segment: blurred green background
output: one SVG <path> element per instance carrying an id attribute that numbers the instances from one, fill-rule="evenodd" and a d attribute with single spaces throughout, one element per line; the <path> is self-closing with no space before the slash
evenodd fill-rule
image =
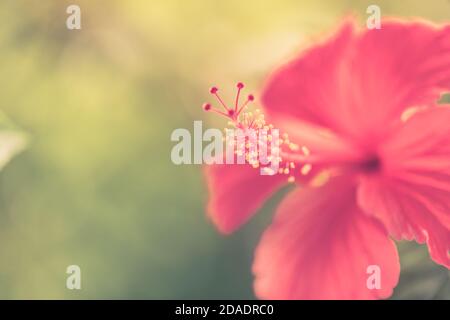
<path id="1" fill-rule="evenodd" d="M 200 105 L 210 97 L 207 93 L 209 85 L 216 84 L 229 91 L 230 98 L 236 81 L 244 81 L 256 94 L 268 72 L 294 54 L 308 42 L 330 32 L 342 18 L 352 12 L 365 24 L 367 5 L 379 4 L 383 15 L 418 16 L 438 22 L 450 21 L 450 1 L 301 1 L 297 0 L 157 1 L 113 1 L 1 0 L 0 5 L 0 109 L 30 136 L 29 147 L 0 172 L 0 298 L 13 299 L 147 298 L 151 299 L 188 298 L 254 298 L 250 268 L 254 249 L 262 232 L 269 222 L 279 195 L 272 199 L 257 217 L 237 233 L 227 238 L 219 235 L 205 216 L 206 189 L 199 166 L 174 166 L 170 160 L 170 134 L 177 127 L 191 128 L 194 120 L 204 120 L 210 125 L 223 123 L 202 113 Z M 403 268 L 400 283 L 393 298 L 450 298 L 450 283 L 448 271 L 433 264 L 424 248 L 411 244 L 400 244 Z M 82 290 L 66 290 L 66 267 L 72 264 L 80 265 L 82 272 Z M 82 30 L 68 30 L 65 26 L 68 4 L 77 4 L 81 7 Z"/>

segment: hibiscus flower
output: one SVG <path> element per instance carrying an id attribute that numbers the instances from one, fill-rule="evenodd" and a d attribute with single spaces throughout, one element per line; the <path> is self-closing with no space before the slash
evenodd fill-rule
<path id="1" fill-rule="evenodd" d="M 305 176 L 298 167 L 289 174 L 295 177 L 295 187 L 280 204 L 273 222 L 264 233 L 255 253 L 253 268 L 255 294 L 262 299 L 376 299 L 389 297 L 398 281 L 400 270 L 399 258 L 394 240 L 411 240 L 427 245 L 432 260 L 450 269 L 450 105 L 437 104 L 443 93 L 450 92 L 450 26 L 436 26 L 423 22 L 404 22 L 391 20 L 384 21 L 380 30 L 357 30 L 353 21 L 346 21 L 333 37 L 303 52 L 297 58 L 278 69 L 270 76 L 262 93 L 263 112 L 273 125 L 289 135 L 290 141 L 308 147 L 308 156 L 285 147 L 282 153 L 283 162 L 311 164 L 313 169 Z M 208 215 L 222 233 L 231 233 L 248 220 L 287 180 L 285 175 L 264 176 L 249 165 L 213 165 L 205 168 L 209 194 Z M 369 266 L 377 266 L 380 271 L 380 288 L 371 288 L 367 283 Z"/>

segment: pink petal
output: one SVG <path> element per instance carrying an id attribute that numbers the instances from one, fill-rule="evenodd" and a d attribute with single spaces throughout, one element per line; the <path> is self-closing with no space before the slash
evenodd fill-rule
<path id="1" fill-rule="evenodd" d="M 383 227 L 375 220 L 358 209 L 355 199 L 355 189 L 350 181 L 346 177 L 335 179 L 320 188 L 297 189 L 282 202 L 274 222 L 266 231 L 257 249 L 254 262 L 255 290 L 258 297 L 266 299 L 372 299 L 389 297 L 397 283 L 400 269 L 398 255 L 394 244 L 388 237 Z M 372 265 L 379 266 L 381 271 L 381 289 L 369 289 L 367 285 L 368 274 L 366 269 Z"/>
<path id="2" fill-rule="evenodd" d="M 416 114 L 406 122 L 404 126 L 385 144 L 380 152 L 383 160 L 383 174 L 379 176 L 368 176 L 363 178 L 358 193 L 359 203 L 367 212 L 374 213 L 386 226 L 391 234 L 398 239 L 416 240 L 420 243 L 427 242 L 432 259 L 438 263 L 450 268 L 450 128 L 450 107 L 433 107 Z"/>
<path id="3" fill-rule="evenodd" d="M 205 167 L 205 174 L 209 191 L 209 200 L 207 210 L 209 216 L 220 231 L 224 233 L 230 233 L 241 226 L 244 223 L 261 207 L 268 198 L 284 184 L 287 183 L 287 177 L 281 174 L 277 174 L 272 176 L 265 175 L 261 175 L 259 169 L 254 169 L 251 165 L 226 164 L 222 165 L 214 164 Z"/>
<path id="4" fill-rule="evenodd" d="M 275 119 L 279 116 L 293 116 L 305 121 L 324 127 L 335 129 L 336 121 L 340 117 L 338 111 L 335 107 L 337 90 L 337 67 L 345 57 L 355 37 L 352 23 L 345 23 L 336 34 L 325 42 L 310 49 L 293 61 L 281 68 L 270 77 L 262 96 L 263 103 L 270 116 Z"/>
<path id="5" fill-rule="evenodd" d="M 392 21 L 384 21 L 380 30 L 366 30 L 356 35 L 352 23 L 345 23 L 337 34 L 321 45 L 315 46 L 276 72 L 269 80 L 263 95 L 263 101 L 268 112 L 274 119 L 281 115 L 290 115 L 331 129 L 358 141 L 360 137 L 365 137 L 361 143 L 366 144 L 369 136 L 376 143 L 399 122 L 400 116 L 407 107 L 434 102 L 443 91 L 450 89 L 450 27 L 437 28 L 425 23 L 404 23 Z"/>
<path id="6" fill-rule="evenodd" d="M 317 172 L 328 166 L 336 165 L 340 165 L 344 163 L 356 162 L 364 158 L 367 155 L 347 140 L 336 134 L 332 131 L 326 128 L 322 127 L 290 117 L 277 117 L 278 123 L 284 132 L 289 134 L 290 140 L 300 145 L 306 146 L 312 155 L 306 160 L 312 163 Z"/>

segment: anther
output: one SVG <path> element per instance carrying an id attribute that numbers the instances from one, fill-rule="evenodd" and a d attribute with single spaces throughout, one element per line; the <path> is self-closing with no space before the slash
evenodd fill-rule
<path id="1" fill-rule="evenodd" d="M 217 93 L 218 89 L 217 87 L 211 87 L 210 89 L 210 93 L 213 94 Z"/>
<path id="2" fill-rule="evenodd" d="M 221 98 L 217 92 L 219 91 L 217 87 L 214 86 L 210 88 L 210 93 L 214 95 L 224 109 L 228 112 L 229 108 L 227 106 Z"/>
<path id="3" fill-rule="evenodd" d="M 238 111 L 239 99 L 241 90 L 244 86 L 244 84 L 240 82 L 238 83 L 236 84 L 238 85 L 236 85 L 238 89 L 235 100 L 235 105 L 234 112 L 237 112 Z"/>

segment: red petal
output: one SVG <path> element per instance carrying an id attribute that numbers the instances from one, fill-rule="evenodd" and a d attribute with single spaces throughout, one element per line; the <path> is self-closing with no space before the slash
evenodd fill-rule
<path id="1" fill-rule="evenodd" d="M 420 243 L 427 242 L 431 256 L 438 263 L 450 268 L 450 125 L 450 107 L 433 107 L 424 111 L 416 113 L 384 146 L 381 152 L 383 160 L 383 175 L 364 177 L 359 190 L 359 203 L 368 212 L 373 213 L 384 222 L 390 233 L 399 239 L 415 239 Z"/>
<path id="2" fill-rule="evenodd" d="M 282 174 L 277 174 L 273 176 L 261 175 L 259 169 L 255 169 L 249 165 L 228 164 L 220 165 L 215 164 L 206 167 L 205 172 L 209 193 L 209 201 L 207 210 L 209 216 L 220 231 L 224 233 L 230 233 L 239 227 L 249 219 L 264 203 L 274 192 L 287 182 L 287 177 Z"/>
<path id="3" fill-rule="evenodd" d="M 335 36 L 324 43 L 314 47 L 276 72 L 269 80 L 263 95 L 263 100 L 268 113 L 275 119 L 281 115 L 289 115 L 333 130 L 357 141 L 362 137 L 367 141 L 370 136 L 375 144 L 400 121 L 400 116 L 407 107 L 435 102 L 441 93 L 450 89 L 450 26 L 440 29 L 424 23 L 403 23 L 392 21 L 384 21 L 380 30 L 367 30 L 360 34 L 355 34 L 351 23 L 346 23 Z"/>
<path id="4" fill-rule="evenodd" d="M 281 205 L 274 222 L 265 233 L 257 249 L 254 263 L 255 289 L 258 297 L 266 299 L 372 299 L 389 297 L 397 283 L 400 269 L 398 255 L 394 244 L 388 237 L 385 230 L 377 221 L 367 216 L 356 207 L 355 188 L 346 180 L 338 178 L 320 188 L 298 189 L 287 197 Z M 368 289 L 367 282 L 369 276 L 367 268 L 374 265 L 380 267 L 381 289 Z"/>

